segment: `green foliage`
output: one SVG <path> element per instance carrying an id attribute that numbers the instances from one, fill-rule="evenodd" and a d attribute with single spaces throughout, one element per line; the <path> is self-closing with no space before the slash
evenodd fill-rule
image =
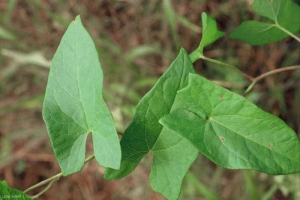
<path id="1" fill-rule="evenodd" d="M 22 199 L 27 200 L 31 200 L 32 198 L 26 194 L 18 190 L 8 187 L 5 181 L 0 181 L 0 199 L 4 199 L 17 200 Z"/>
<path id="2" fill-rule="evenodd" d="M 198 48 L 190 55 L 182 48 L 177 57 L 166 72 L 159 79 L 153 87 L 138 103 L 133 119 L 119 142 L 114 122 L 110 113 L 102 97 L 103 74 L 94 43 L 82 24 L 79 15 L 69 26 L 56 52 L 51 65 L 44 103 L 43 112 L 43 117 L 46 123 L 53 150 L 63 173 L 53 177 L 49 186 L 62 175 L 66 176 L 81 170 L 85 162 L 94 159 L 93 155 L 85 160 L 85 144 L 88 133 L 92 132 L 95 157 L 99 164 L 107 168 L 103 177 L 110 180 L 121 178 L 131 173 L 148 153 L 154 156 L 149 180 L 153 190 L 159 192 L 169 199 L 178 199 L 182 182 L 190 167 L 197 157 L 199 151 L 215 163 L 226 168 L 235 169 L 251 169 L 270 174 L 287 174 L 300 172 L 300 142 L 293 130 L 277 117 L 265 112 L 244 98 L 219 86 L 204 78 L 195 74 L 192 62 L 200 58 L 219 64 L 223 63 L 203 56 L 203 49 L 221 37 L 225 34 L 217 29 L 216 21 L 202 12 L 202 38 Z M 299 30 L 300 19 L 292 17 L 294 13 L 299 13 L 299 7 L 289 0 L 280 1 L 256 0 L 251 7 L 258 13 L 274 21 L 275 24 L 252 21 L 245 22 L 241 27 L 231 34 L 232 38 L 240 39 L 254 45 L 259 45 L 277 41 Z M 146 52 L 160 52 L 155 47 L 145 46 L 127 54 L 127 63 L 132 63 L 133 58 Z M 175 36 L 175 23 L 174 14 L 169 0 L 165 0 L 164 5 Z M 197 187 L 207 199 L 219 199 L 214 194 L 209 192 L 200 182 Z M 5 192 L 10 191 L 1 182 L 1 189 L 5 187 Z M 235 68 L 228 64 L 222 64 L 228 67 Z M 196 181 L 189 176 L 189 180 Z"/>
<path id="3" fill-rule="evenodd" d="M 254 11 L 258 14 L 267 18 L 275 22 L 273 23 L 269 23 L 254 21 L 247 21 L 243 22 L 241 26 L 229 35 L 231 38 L 238 39 L 248 43 L 252 45 L 262 45 L 278 41 L 288 37 L 290 33 L 294 33 L 300 30 L 300 19 L 299 15 L 300 11 L 300 7 L 295 3 L 291 0 L 255 0 L 251 6 Z"/>
<path id="4" fill-rule="evenodd" d="M 135 115 L 131 123 L 125 132 L 121 140 L 122 158 L 120 170 L 106 169 L 105 176 L 106 179 L 115 179 L 123 177 L 127 175 L 134 170 L 142 158 L 151 151 L 153 155 L 153 163 L 150 178 L 150 184 L 154 190 L 161 193 L 169 199 L 177 199 L 180 191 L 182 180 L 190 166 L 197 157 L 197 150 L 183 138 L 169 130 L 164 128 L 159 124 L 158 120 L 165 115 L 170 113 L 177 91 L 183 88 L 187 85 L 189 73 L 194 73 L 193 67 L 188 55 L 185 50 L 181 49 L 180 53 L 168 69 L 149 92 L 144 96 L 137 106 Z"/>
<path id="5" fill-rule="evenodd" d="M 208 16 L 207 15 L 204 11 L 201 16 L 202 20 L 202 36 L 199 47 L 198 46 L 198 50 L 202 55 L 203 51 L 204 47 L 205 47 L 211 44 L 224 35 L 224 32 L 219 31 L 217 28 L 216 21 L 212 18 Z"/>
<path id="6" fill-rule="evenodd" d="M 275 116 L 263 111 L 243 97 L 227 90 L 198 75 L 190 74 L 189 79 L 189 83 L 187 87 L 179 91 L 175 99 L 173 110 L 171 113 L 163 117 L 160 121 L 164 126 L 186 138 L 203 154 L 217 164 L 223 167 L 233 169 L 252 169 L 271 174 L 287 174 L 300 172 L 300 142 L 295 132 L 290 128 L 281 120 Z"/>
<path id="7" fill-rule="evenodd" d="M 202 37 L 199 46 L 190 56 L 190 57 L 193 62 L 203 55 L 203 49 L 207 46 L 211 44 L 217 40 L 224 35 L 224 32 L 222 32 L 217 29 L 217 25 L 215 20 L 207 15 L 204 11 L 201 16 L 202 20 Z"/>
<path id="8" fill-rule="evenodd" d="M 117 134 L 112 117 L 106 105 L 101 96 L 102 92 L 103 76 L 96 49 L 92 40 L 82 24 L 79 16 L 69 26 L 56 52 L 51 65 L 44 103 L 43 113 L 43 117 L 47 125 L 49 135 L 53 149 L 64 176 L 80 171 L 83 167 L 85 156 L 85 144 L 88 133 L 92 131 L 94 147 L 94 151 L 96 159 L 100 165 L 117 169 L 120 165 L 121 153 Z"/>

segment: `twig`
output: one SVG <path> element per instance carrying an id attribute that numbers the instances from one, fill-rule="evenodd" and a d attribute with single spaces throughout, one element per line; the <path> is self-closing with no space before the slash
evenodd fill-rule
<path id="1" fill-rule="evenodd" d="M 32 190 L 42 186 L 48 183 L 49 183 L 48 186 L 39 193 L 37 195 L 39 196 L 47 191 L 52 185 L 55 181 L 60 180 L 58 179 L 64 175 L 62 173 L 58 173 L 60 174 L 57 174 L 47 179 L 32 186 L 23 191 L 25 193 L 26 193 Z M 96 157 L 93 155 L 92 155 L 90 156 L 89 157 L 85 159 L 84 164 L 90 161 Z"/>
<path id="2" fill-rule="evenodd" d="M 207 61 L 217 64 L 225 66 L 230 68 L 236 71 L 242 75 L 246 78 L 251 82 L 249 86 L 247 88 L 244 94 L 244 95 L 248 93 L 253 87 L 257 82 L 266 77 L 271 75 L 285 71 L 294 70 L 298 70 L 300 69 L 300 65 L 285 67 L 273 70 L 270 71 L 260 75 L 261 76 L 253 77 L 244 73 L 234 66 L 217 60 L 205 57 L 204 55 L 200 55 L 198 59 L 200 58 Z M 193 60 L 196 61 L 196 60 L 197 59 Z"/>
<path id="3" fill-rule="evenodd" d="M 236 67 L 234 66 L 220 61 L 206 57 L 203 55 L 201 55 L 200 58 L 203 58 L 201 59 L 206 60 L 213 63 L 225 66 L 230 68 L 236 71 L 246 78 L 250 80 L 251 81 L 255 78 L 251 76 L 247 74 L 246 74 L 241 71 Z"/>
<path id="4" fill-rule="evenodd" d="M 57 174 L 47 179 L 32 186 L 23 191 L 25 193 L 29 192 L 30 191 L 46 184 L 50 182 L 55 182 L 53 181 L 60 180 L 58 179 L 64 175 L 62 173 L 58 173 L 60 174 Z"/>
<path id="5" fill-rule="evenodd" d="M 266 77 L 270 75 L 271 75 L 285 71 L 294 70 L 300 69 L 300 65 L 296 65 L 298 66 L 293 66 L 285 67 L 273 70 L 265 73 L 257 77 L 256 77 L 253 79 L 251 84 L 249 85 L 244 94 L 248 93 L 253 87 L 257 82 Z"/>
<path id="6" fill-rule="evenodd" d="M 46 192 L 52 185 L 56 180 L 59 180 L 57 179 L 53 180 L 46 186 L 48 187 L 45 187 L 42 191 L 35 195 L 33 196 L 36 198 L 40 197 L 40 196 Z"/>
<path id="7" fill-rule="evenodd" d="M 223 87 L 228 88 L 243 88 L 248 85 L 248 82 L 229 82 L 217 80 L 210 80 L 213 82 Z"/>

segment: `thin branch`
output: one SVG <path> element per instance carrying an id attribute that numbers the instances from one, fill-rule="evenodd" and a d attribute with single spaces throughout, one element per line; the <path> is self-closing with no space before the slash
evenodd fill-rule
<path id="1" fill-rule="evenodd" d="M 292 37 L 299 42 L 300 42 L 300 38 L 298 37 L 294 34 L 283 27 L 278 24 L 275 24 L 277 27 Z"/>
<path id="2" fill-rule="evenodd" d="M 47 179 L 32 186 L 23 191 L 25 193 L 26 193 L 32 190 L 42 186 L 48 183 L 50 184 L 45 188 L 45 189 L 41 191 L 38 195 L 40 195 L 47 191 L 52 185 L 55 181 L 59 180 L 63 175 L 64 174 L 61 173 L 57 174 Z M 84 164 L 90 161 L 96 157 L 93 155 L 92 155 L 90 156 L 89 157 L 85 159 Z"/>
<path id="3" fill-rule="evenodd" d="M 50 182 L 58 180 L 60 180 L 58 179 L 64 175 L 62 173 L 58 173 L 60 174 L 57 174 L 47 179 L 32 186 L 23 191 L 25 193 L 26 193 L 32 190 L 42 186 Z"/>
<path id="4" fill-rule="evenodd" d="M 57 179 L 56 180 L 52 180 L 47 186 L 48 187 L 45 187 L 42 191 L 35 195 L 34 194 L 34 198 L 38 198 L 39 197 L 47 191 Z"/>
<path id="5" fill-rule="evenodd" d="M 247 88 L 244 94 L 244 95 L 248 93 L 253 87 L 257 82 L 266 77 L 271 75 L 285 71 L 294 70 L 298 70 L 300 69 L 300 65 L 285 67 L 273 70 L 270 71 L 260 75 L 261 76 L 256 77 L 253 77 L 249 75 L 244 73 L 234 66 L 223 62 L 206 57 L 204 55 L 200 55 L 199 59 L 200 58 L 207 61 L 217 64 L 225 66 L 230 68 L 236 71 L 242 75 L 250 81 L 251 81 L 251 83 Z"/>
<path id="6" fill-rule="evenodd" d="M 210 80 L 213 82 L 223 87 L 228 88 L 243 88 L 247 86 L 248 84 L 248 82 L 244 81 L 246 82 L 242 81 L 244 82 L 229 82 L 217 80 Z"/>
<path id="7" fill-rule="evenodd" d="M 251 81 L 255 78 L 251 76 L 247 74 L 246 74 L 241 71 L 236 67 L 234 66 L 220 61 L 206 57 L 203 55 L 201 55 L 200 58 L 203 58 L 201 59 L 206 60 L 213 63 L 225 66 L 230 68 L 236 71 L 246 78 Z"/>
<path id="8" fill-rule="evenodd" d="M 285 71 L 294 70 L 298 70 L 300 69 L 300 65 L 296 65 L 298 66 L 293 66 L 285 67 L 273 70 L 265 73 L 257 77 L 256 77 L 253 79 L 251 84 L 249 85 L 244 94 L 248 93 L 253 87 L 257 82 L 266 77 L 271 75 Z"/>
<path id="9" fill-rule="evenodd" d="M 254 81 L 257 82 L 262 79 L 270 75 L 271 75 L 285 71 L 294 70 L 300 69 L 300 65 L 295 65 L 297 66 L 292 66 L 280 68 L 278 69 L 272 70 L 261 75 L 253 79 L 253 83 Z"/>

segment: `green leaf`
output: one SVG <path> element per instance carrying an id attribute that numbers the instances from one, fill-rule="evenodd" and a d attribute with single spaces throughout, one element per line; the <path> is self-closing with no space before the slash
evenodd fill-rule
<path id="1" fill-rule="evenodd" d="M 0 181 L 0 199 L 4 199 L 17 200 L 22 199 L 27 200 L 31 200 L 32 198 L 26 194 L 21 191 L 8 187 L 5 181 Z"/>
<path id="2" fill-rule="evenodd" d="M 217 27 L 216 22 L 213 18 L 209 17 L 204 11 L 201 15 L 202 21 L 202 36 L 198 50 L 202 55 L 203 53 L 203 49 L 207 46 L 211 44 L 224 35 L 224 32 L 219 31 Z"/>
<path id="3" fill-rule="evenodd" d="M 230 34 L 230 38 L 238 39 L 248 43 L 252 45 L 262 45 L 281 40 L 296 32 L 300 29 L 300 17 L 298 17 L 300 12 L 300 7 L 295 3 L 291 0 L 255 0 L 251 6 L 254 11 L 258 14 L 265 17 L 275 22 L 273 23 L 264 23 L 260 22 L 248 21 L 244 22 L 240 27 Z"/>
<path id="4" fill-rule="evenodd" d="M 75 20 L 71 23 L 63 37 L 61 42 L 54 56 L 50 70 L 44 103 L 43 112 L 43 117 L 47 125 L 48 132 L 54 152 L 64 176 L 80 171 L 84 165 L 85 153 L 85 146 L 87 135 L 92 131 L 95 157 L 99 164 L 105 167 L 119 168 L 121 157 L 119 141 L 112 117 L 102 97 L 103 74 L 95 46 L 90 36 L 81 23 L 80 16 L 77 16 Z"/>
<path id="5" fill-rule="evenodd" d="M 247 43 L 251 45 L 261 45 L 270 43 L 278 41 L 283 39 L 287 37 L 289 35 L 288 34 L 284 32 L 277 27 L 273 24 L 263 22 L 255 21 L 246 21 L 242 23 L 240 27 L 230 34 L 230 37 L 233 38 L 240 39 Z"/>
<path id="6" fill-rule="evenodd" d="M 122 158 L 120 170 L 106 169 L 104 178 L 109 179 L 117 179 L 125 176 L 134 170 L 142 158 L 151 151 L 153 155 L 153 162 L 150 177 L 150 183 L 154 191 L 161 193 L 168 199 L 177 199 L 180 192 L 182 181 L 190 166 L 197 157 L 198 151 L 186 140 L 180 136 L 161 126 L 158 121 L 163 116 L 170 113 L 177 91 L 181 89 L 187 85 L 189 73 L 194 73 L 193 67 L 188 55 L 184 49 L 182 49 L 175 60 L 154 86 L 142 99 L 137 106 L 135 115 L 132 122 L 126 130 L 121 140 Z"/>
<path id="7" fill-rule="evenodd" d="M 276 22 L 278 21 L 278 15 L 279 17 L 282 13 L 283 6 L 289 1 L 292 1 L 290 0 L 255 0 L 251 6 L 251 7 L 256 13 L 269 19 Z"/>
<path id="8" fill-rule="evenodd" d="M 207 46 L 211 44 L 217 40 L 224 35 L 224 32 L 222 32 L 217 29 L 217 25 L 215 20 L 207 15 L 205 12 L 202 12 L 201 16 L 202 20 L 202 37 L 198 48 L 190 54 L 190 59 L 194 62 L 200 58 L 203 54 L 203 49 Z"/>
<path id="9" fill-rule="evenodd" d="M 169 129 L 188 139 L 198 150 L 215 163 L 226 168 L 235 169 L 252 169 L 271 174 L 287 174 L 300 172 L 300 142 L 295 132 L 290 128 L 280 119 L 275 116 L 265 112 L 241 96 L 227 90 L 213 83 L 198 75 L 190 74 L 188 86 L 177 93 L 172 112 L 161 119 L 159 122 Z"/>
<path id="10" fill-rule="evenodd" d="M 298 25 L 298 30 L 300 27 L 300 16 L 299 18 L 300 7 L 292 0 L 255 0 L 251 7 L 256 13 L 269 19 L 273 21 L 277 24 L 286 25 L 285 28 L 290 29 L 295 29 L 296 25 Z"/>

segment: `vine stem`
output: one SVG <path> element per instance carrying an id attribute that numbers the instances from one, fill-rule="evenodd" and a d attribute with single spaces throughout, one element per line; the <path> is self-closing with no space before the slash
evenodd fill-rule
<path id="1" fill-rule="evenodd" d="M 249 85 L 244 94 L 248 93 L 253 87 L 257 82 L 266 77 L 271 75 L 285 71 L 294 70 L 300 69 L 300 65 L 296 65 L 298 66 L 293 66 L 285 67 L 273 70 L 270 71 L 260 75 L 261 76 L 256 77 L 251 81 L 253 82 Z"/>
<path id="2" fill-rule="evenodd" d="M 248 93 L 253 87 L 257 82 L 266 77 L 271 75 L 285 71 L 294 70 L 298 70 L 300 69 L 300 65 L 285 67 L 273 70 L 270 71 L 262 74 L 256 77 L 253 77 L 249 75 L 244 73 L 234 66 L 217 60 L 206 57 L 202 54 L 200 54 L 198 58 L 194 58 L 196 57 L 194 55 L 193 62 L 194 62 L 198 59 L 202 59 L 210 62 L 228 67 L 236 71 L 246 78 L 251 82 L 249 86 L 247 88 L 244 93 L 244 95 Z"/>
<path id="3" fill-rule="evenodd" d="M 35 195 L 33 196 L 36 198 L 40 197 L 40 196 L 46 192 L 52 185 L 56 180 L 59 180 L 57 179 L 53 180 L 52 180 L 42 191 Z"/>
<path id="4" fill-rule="evenodd" d="M 63 175 L 64 174 L 60 173 L 58 174 L 57 174 L 47 179 L 32 186 L 23 191 L 25 193 L 26 193 L 32 190 L 42 186 L 48 183 L 48 184 L 45 189 L 44 189 L 35 196 L 37 197 L 41 195 L 47 191 L 52 185 L 55 181 L 59 180 Z M 94 155 L 90 155 L 92 156 L 87 157 L 84 162 L 84 164 L 90 161 L 96 157 Z"/>
<path id="5" fill-rule="evenodd" d="M 241 71 L 236 67 L 234 66 L 220 61 L 206 57 L 202 54 L 199 58 L 200 58 L 207 61 L 217 64 L 225 66 L 230 68 L 236 71 L 246 78 L 250 80 L 251 81 L 255 78 L 251 76 L 247 74 L 246 74 Z"/>
<path id="6" fill-rule="evenodd" d="M 298 37 L 294 34 L 283 27 L 278 24 L 275 24 L 275 26 L 276 26 L 283 31 L 292 37 L 299 42 L 300 42 L 300 38 Z"/>
<path id="7" fill-rule="evenodd" d="M 193 63 L 197 60 L 200 59 L 202 59 L 210 62 L 228 67 L 236 71 L 246 78 L 251 82 L 250 84 L 245 91 L 244 95 L 250 91 L 257 82 L 266 77 L 270 75 L 271 75 L 285 71 L 291 70 L 295 70 L 300 69 L 300 65 L 296 66 L 283 67 L 283 68 L 273 70 L 260 75 L 261 76 L 255 77 L 253 77 L 249 75 L 244 73 L 236 67 L 232 65 L 213 59 L 209 58 L 204 56 L 203 53 L 199 52 L 199 49 L 195 49 L 190 55 L 190 57 Z M 299 42 L 300 42 L 300 38 L 288 30 L 281 26 L 276 22 L 274 25 L 275 26 L 292 37 Z"/>

